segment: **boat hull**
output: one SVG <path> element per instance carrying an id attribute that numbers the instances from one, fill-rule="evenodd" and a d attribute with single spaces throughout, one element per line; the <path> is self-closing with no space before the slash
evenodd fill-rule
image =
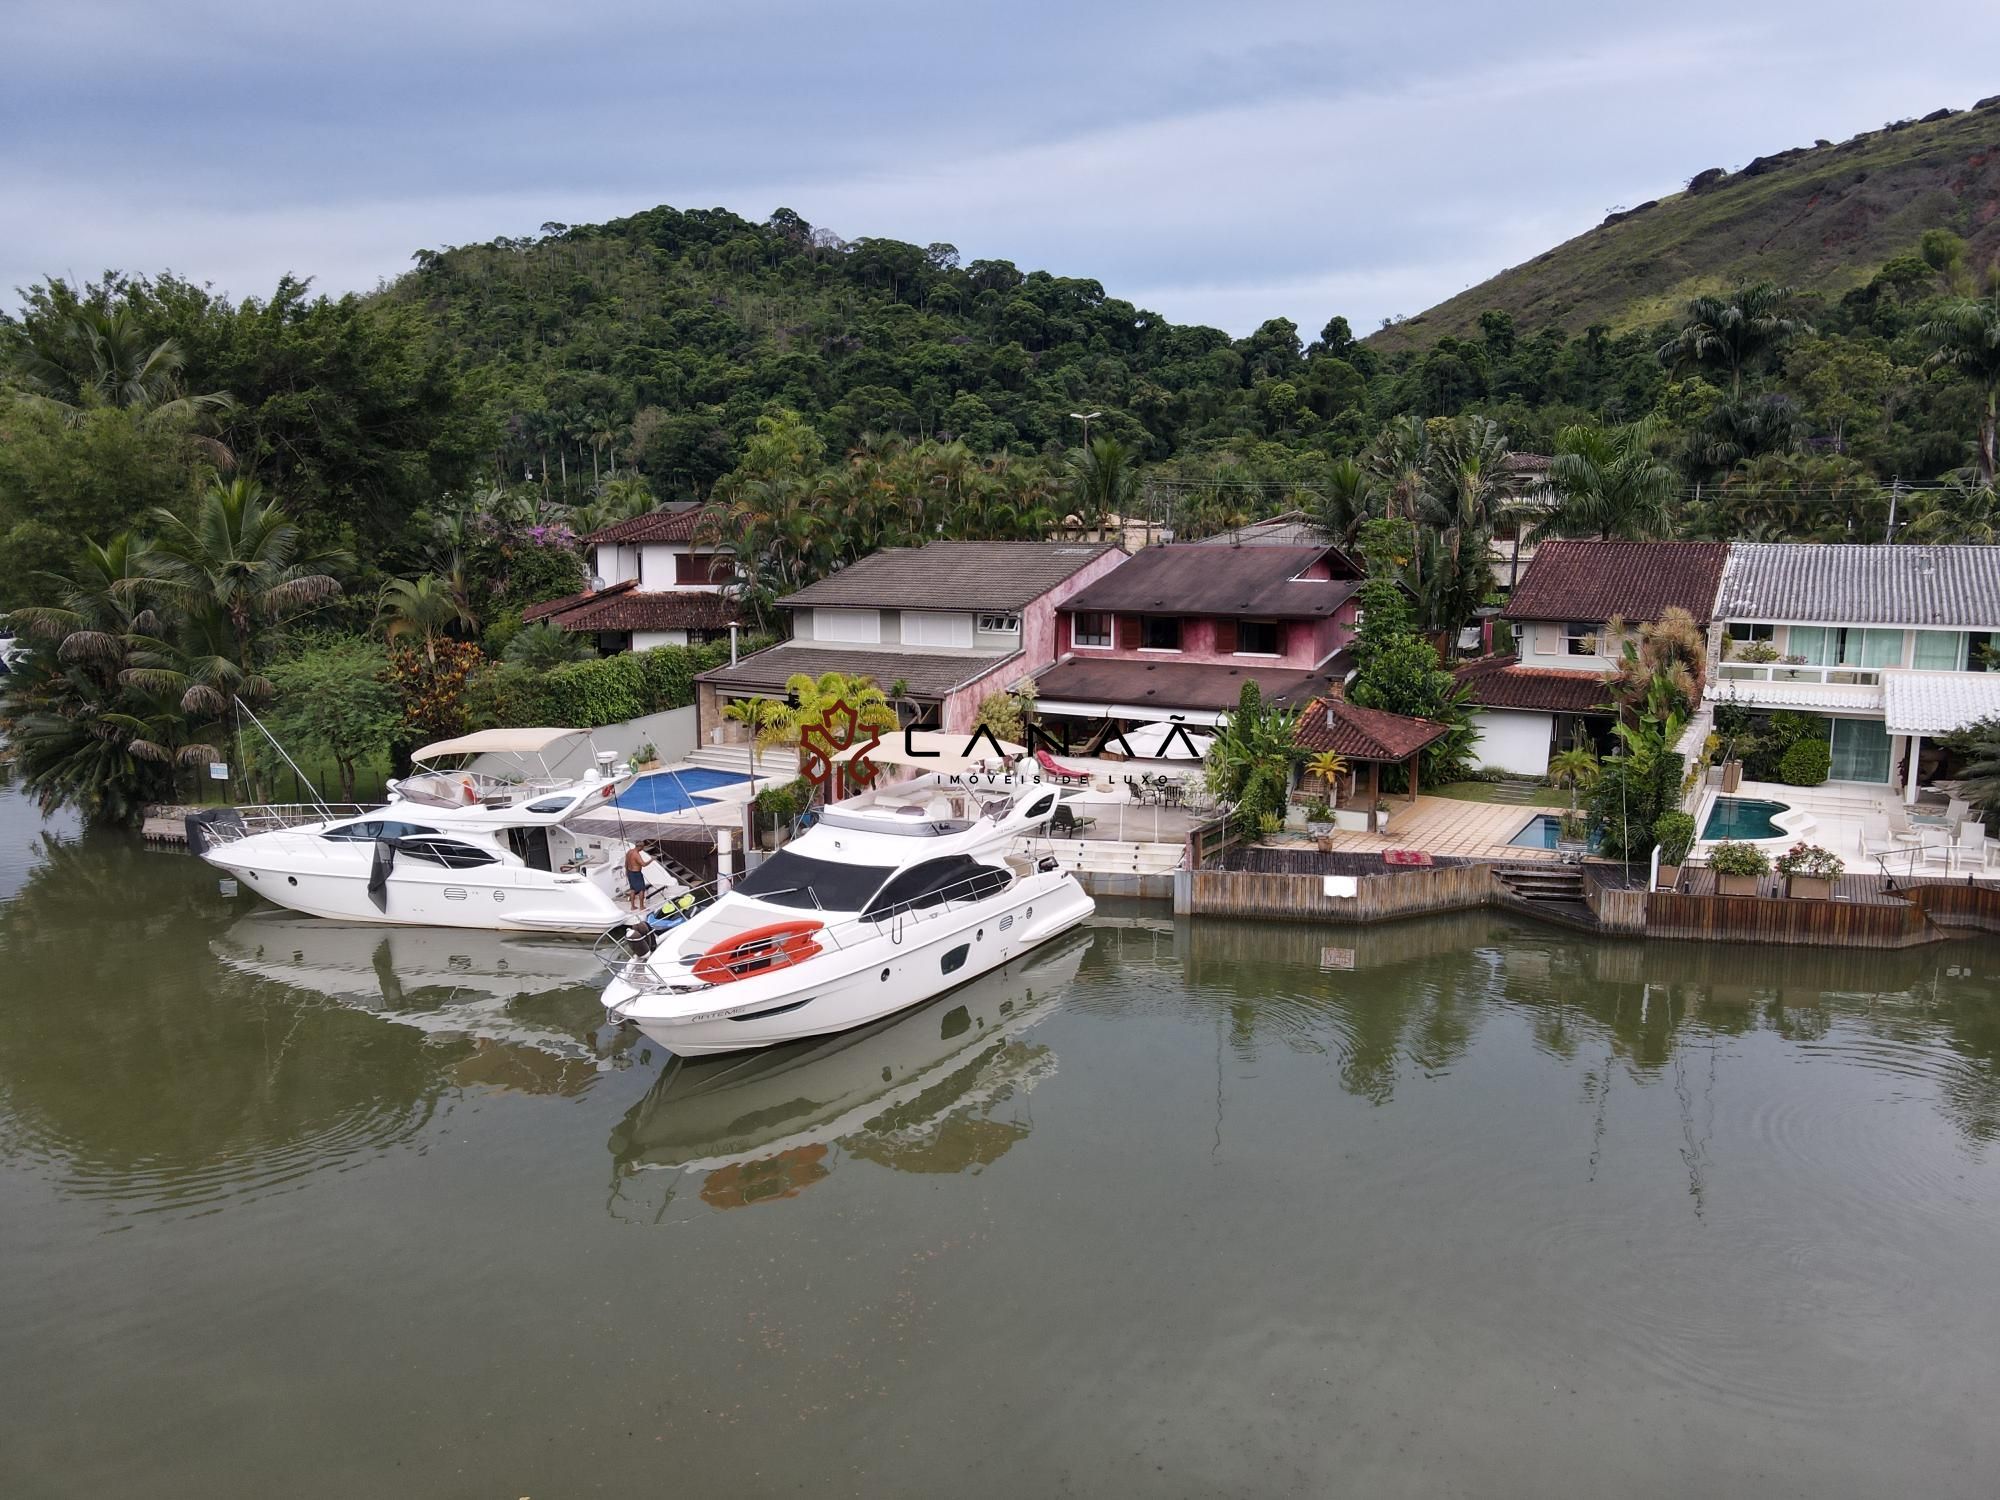
<path id="1" fill-rule="evenodd" d="M 849 1030 L 904 1011 L 987 973 L 1082 924 L 1095 910 L 1090 896 L 1064 871 L 1028 876 L 985 900 L 910 912 L 863 928 L 860 934 L 794 968 L 691 991 L 661 993 L 641 988 L 622 975 L 614 976 L 603 997 L 612 1019 L 631 1022 L 676 1056 L 701 1056 L 752 1049 Z"/>
<path id="2" fill-rule="evenodd" d="M 587 877 L 495 866 L 480 870 L 430 870 L 406 861 L 387 881 L 379 907 L 369 890 L 369 871 L 360 857 L 349 860 L 350 869 L 323 860 L 315 867 L 295 856 L 265 861 L 251 838 L 204 851 L 203 858 L 275 904 L 310 916 L 380 925 L 435 926 L 595 937 L 632 914 Z"/>

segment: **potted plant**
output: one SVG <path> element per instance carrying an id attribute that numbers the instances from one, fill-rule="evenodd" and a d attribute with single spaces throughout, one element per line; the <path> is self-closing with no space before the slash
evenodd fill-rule
<path id="1" fill-rule="evenodd" d="M 1758 895 L 1761 877 L 1770 870 L 1769 856 L 1761 849 L 1751 844 L 1725 839 L 1714 845 L 1710 852 L 1709 863 L 1717 878 L 1718 893 L 1724 895 Z"/>
<path id="2" fill-rule="evenodd" d="M 1305 773 L 1321 782 L 1325 795 L 1317 805 L 1330 808 L 1337 803 L 1339 779 L 1346 773 L 1347 764 L 1344 758 L 1337 753 L 1329 750 L 1315 752 L 1305 763 Z M 1309 821 L 1331 821 L 1331 819 L 1315 820 L 1309 817 Z"/>
<path id="3" fill-rule="evenodd" d="M 632 753 L 631 760 L 635 770 L 655 770 L 659 764 L 656 748 L 649 740 L 637 746 Z"/>
<path id="4" fill-rule="evenodd" d="M 1587 818 L 1580 812 L 1572 810 L 1562 814 L 1558 820 L 1557 849 L 1563 853 L 1582 854 L 1588 851 L 1589 828 Z"/>
<path id="5" fill-rule="evenodd" d="M 1308 806 L 1305 814 L 1307 831 L 1321 852 L 1328 852 L 1331 848 L 1331 837 L 1335 826 L 1332 808 L 1324 801 L 1318 801 Z"/>
<path id="6" fill-rule="evenodd" d="M 1696 824 L 1692 815 L 1677 809 L 1662 814 L 1655 822 L 1653 830 L 1659 852 L 1659 881 L 1661 889 L 1672 890 L 1677 886 L 1682 866 L 1696 839 Z"/>
<path id="7" fill-rule="evenodd" d="M 1804 899 L 1831 899 L 1835 883 L 1844 871 L 1844 862 L 1825 847 L 1799 842 L 1777 859 L 1776 868 L 1785 877 L 1788 896 Z"/>

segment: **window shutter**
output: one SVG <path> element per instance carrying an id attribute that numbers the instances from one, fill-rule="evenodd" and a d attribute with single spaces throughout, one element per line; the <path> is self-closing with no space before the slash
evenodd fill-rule
<path id="1" fill-rule="evenodd" d="M 1218 654 L 1230 654 L 1236 652 L 1238 644 L 1237 622 L 1232 619 L 1218 619 L 1215 624 L 1215 649 Z"/>
<path id="2" fill-rule="evenodd" d="M 1117 639 L 1121 648 L 1127 650 L 1138 650 L 1141 640 L 1139 619 L 1135 616 L 1119 616 L 1117 624 Z"/>
<path id="3" fill-rule="evenodd" d="M 1057 614 L 1056 622 L 1055 654 L 1059 657 L 1071 648 L 1072 638 L 1072 616 L 1065 614 Z"/>

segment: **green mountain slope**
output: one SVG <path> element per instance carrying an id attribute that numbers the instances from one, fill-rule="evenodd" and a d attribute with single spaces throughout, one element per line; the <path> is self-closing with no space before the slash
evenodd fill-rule
<path id="1" fill-rule="evenodd" d="M 1524 331 L 1554 325 L 1573 335 L 1596 323 L 1617 331 L 1662 320 L 1693 295 L 1764 279 L 1835 297 L 1867 281 L 1884 262 L 1908 251 L 1924 230 L 1943 225 L 1966 237 L 1975 266 L 2000 254 L 2000 95 L 1965 111 L 1937 114 L 1849 139 L 1758 158 L 1736 172 L 1702 171 L 1684 192 L 1638 207 L 1370 338 L 1370 345 L 1387 352 L 1428 346 L 1441 336 L 1474 333 L 1482 311 L 1509 312 Z"/>

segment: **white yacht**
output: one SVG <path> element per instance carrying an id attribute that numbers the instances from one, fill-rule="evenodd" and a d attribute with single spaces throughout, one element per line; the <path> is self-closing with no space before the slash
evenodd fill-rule
<path id="1" fill-rule="evenodd" d="M 317 917 L 395 924 L 598 935 L 630 915 L 623 861 L 628 841 L 572 828 L 574 820 L 604 809 L 632 777 L 609 753 L 595 753 L 582 776 L 556 774 L 549 769 L 549 751 L 583 733 L 571 729 L 533 728 L 484 731 L 426 746 L 412 757 L 417 773 L 389 785 L 390 801 L 378 808 L 248 808 L 190 818 L 190 842 L 205 859 L 279 905 Z M 647 866 L 648 904 L 675 886 L 656 864 Z M 474 757 L 498 758 L 506 770 L 470 769 Z"/>
<path id="2" fill-rule="evenodd" d="M 755 1048 L 862 1026 L 972 980 L 1085 921 L 1094 903 L 1067 871 L 1023 851 L 1023 840 L 1050 822 L 1061 794 L 1053 785 L 969 774 L 975 767 L 933 754 L 911 758 L 883 747 L 868 747 L 872 763 L 930 766 L 931 770 L 826 806 L 817 822 L 711 904 L 665 932 L 615 930 L 599 943 L 614 974 L 603 998 L 612 1020 L 631 1022 L 676 1055 L 701 1055 Z"/>

